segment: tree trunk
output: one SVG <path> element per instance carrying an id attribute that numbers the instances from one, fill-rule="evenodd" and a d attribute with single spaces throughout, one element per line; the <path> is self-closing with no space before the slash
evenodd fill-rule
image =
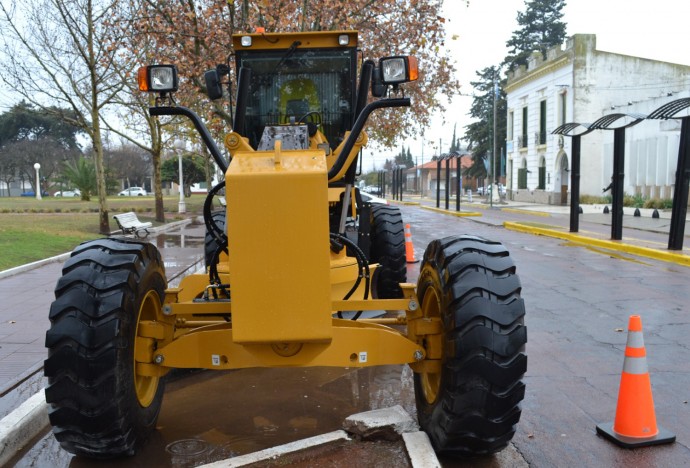
<path id="1" fill-rule="evenodd" d="M 152 152 L 153 176 L 153 180 L 155 200 L 155 220 L 159 222 L 165 222 L 161 175 L 160 173 L 161 159 L 161 152 L 159 146 L 158 150 Z"/>
<path id="2" fill-rule="evenodd" d="M 213 177 L 214 167 L 210 153 L 204 145 L 203 149 L 204 159 L 205 164 L 204 165 L 207 191 L 210 191 L 213 186 Z"/>
<path id="3" fill-rule="evenodd" d="M 92 109 L 93 128 L 94 132 L 92 138 L 95 155 L 95 163 L 97 182 L 97 186 L 99 206 L 99 233 L 106 235 L 110 233 L 109 220 L 109 215 L 107 203 L 107 196 L 105 174 L 103 160 L 103 148 L 100 130 L 100 123 L 97 109 Z"/>
<path id="4" fill-rule="evenodd" d="M 109 216 L 107 204 L 107 198 L 102 139 L 100 129 L 99 100 L 99 78 L 97 59 L 94 47 L 96 38 L 94 29 L 92 4 L 90 1 L 87 3 L 88 15 L 86 19 L 88 27 L 87 45 L 88 49 L 88 66 L 91 84 L 91 95 L 90 108 L 92 123 L 92 139 L 95 155 L 95 164 L 99 205 L 99 233 L 106 235 L 110 234 L 109 221 Z"/>

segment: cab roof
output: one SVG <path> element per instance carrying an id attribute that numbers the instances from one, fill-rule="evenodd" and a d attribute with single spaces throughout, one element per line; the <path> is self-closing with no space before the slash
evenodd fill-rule
<path id="1" fill-rule="evenodd" d="M 358 35 L 356 31 L 311 31 L 307 32 L 266 33 L 236 34 L 232 36 L 233 40 L 233 47 L 235 51 L 248 50 L 257 50 L 288 49 L 297 41 L 301 42 L 299 48 L 350 48 L 357 47 L 358 43 Z M 242 38 L 250 38 L 251 45 L 242 45 Z M 347 37 L 347 44 L 343 45 L 338 41 L 342 37 Z"/>

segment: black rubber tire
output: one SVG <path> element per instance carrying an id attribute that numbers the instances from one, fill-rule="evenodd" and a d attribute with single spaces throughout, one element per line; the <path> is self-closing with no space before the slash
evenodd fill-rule
<path id="1" fill-rule="evenodd" d="M 374 298 L 402 298 L 402 292 L 399 283 L 405 283 L 407 270 L 406 264 L 404 226 L 402 216 L 398 207 L 379 204 L 373 204 L 371 208 L 371 233 L 370 262 L 380 264 L 373 279 Z"/>
<path id="2" fill-rule="evenodd" d="M 109 458 L 133 454 L 155 428 L 161 405 L 164 388 L 163 378 L 144 378 L 148 400 L 143 405 L 137 395 L 138 382 L 134 374 L 134 346 L 140 314 L 149 316 L 151 309 L 160 309 L 166 286 L 164 267 L 158 250 L 151 244 L 126 239 L 112 238 L 86 242 L 76 248 L 64 266 L 55 290 L 56 300 L 51 304 L 50 315 L 51 326 L 46 335 L 46 346 L 49 350 L 44 370 L 49 383 L 45 391 L 53 433 L 64 449 L 74 454 L 96 458 Z"/>
<path id="3" fill-rule="evenodd" d="M 205 243 L 204 247 L 205 257 L 205 265 L 207 268 L 211 266 L 213 256 L 219 245 L 217 237 L 207 230 L 205 236 Z M 225 232 L 227 232 L 225 228 L 226 216 L 226 210 L 223 209 L 212 212 L 211 215 L 213 222 L 221 229 Z"/>
<path id="4" fill-rule="evenodd" d="M 520 297 L 521 285 L 508 251 L 499 243 L 472 236 L 454 236 L 431 242 L 425 252 L 418 282 L 417 293 L 424 316 L 440 316 L 442 326 L 441 363 L 440 373 L 415 373 L 414 383 L 418 417 L 421 427 L 428 435 L 436 451 L 441 454 L 466 457 L 495 453 L 506 447 L 514 435 L 521 413 L 520 403 L 524 398 L 525 386 L 522 381 L 527 365 L 525 346 L 527 339 L 524 302 Z"/>

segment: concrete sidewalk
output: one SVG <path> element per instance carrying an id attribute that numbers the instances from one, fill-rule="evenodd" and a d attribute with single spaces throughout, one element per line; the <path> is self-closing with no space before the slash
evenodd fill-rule
<path id="1" fill-rule="evenodd" d="M 604 210 L 608 205 L 581 205 L 583 212 L 579 215 L 578 232 L 570 233 L 570 206 L 545 205 L 521 202 L 506 201 L 490 204 L 480 197 L 474 197 L 472 202 L 462 199 L 460 212 L 456 211 L 455 200 L 450 200 L 448 211 L 445 207 L 445 200 L 441 200 L 440 207 L 436 209 L 436 199 L 414 197 L 399 201 L 390 201 L 395 204 L 418 204 L 422 207 L 456 216 L 466 216 L 475 222 L 505 227 L 510 229 L 567 240 L 573 242 L 683 265 L 690 266 L 690 219 L 686 219 L 684 234 L 683 250 L 668 250 L 668 246 L 671 218 L 670 210 L 657 212 L 658 218 L 653 217 L 654 209 L 639 209 L 640 216 L 635 216 L 635 208 L 624 207 L 622 240 L 612 240 L 611 225 L 612 215 Z"/>

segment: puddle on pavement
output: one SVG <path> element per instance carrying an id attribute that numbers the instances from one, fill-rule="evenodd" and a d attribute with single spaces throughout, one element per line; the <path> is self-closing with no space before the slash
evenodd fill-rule
<path id="1" fill-rule="evenodd" d="M 361 369 L 318 368 L 264 369 L 259 368 L 222 372 L 203 371 L 186 373 L 168 382 L 157 429 L 148 442 L 136 456 L 113 461 L 99 462 L 99 466 L 129 466 L 140 467 L 160 466 L 191 467 L 259 450 L 340 429 L 344 419 L 354 413 L 401 404 L 414 418 L 415 414 L 412 373 L 409 367 L 396 365 Z M 66 467 L 93 467 L 93 460 L 75 457 L 61 449 L 49 432 L 16 460 L 16 467 L 45 466 Z M 328 464 L 328 466 L 352 466 L 352 453 L 348 447 L 347 455 L 334 453 L 334 457 L 342 459 L 343 465 Z M 381 447 L 381 459 L 393 456 Z M 307 460 L 301 466 L 315 466 Z M 385 462 L 384 466 L 404 466 Z"/>
<path id="2" fill-rule="evenodd" d="M 177 232 L 176 232 L 166 234 L 157 236 L 155 241 L 156 247 L 160 249 L 176 247 L 187 248 L 199 248 L 203 249 L 204 245 L 204 236 L 186 234 Z"/>

